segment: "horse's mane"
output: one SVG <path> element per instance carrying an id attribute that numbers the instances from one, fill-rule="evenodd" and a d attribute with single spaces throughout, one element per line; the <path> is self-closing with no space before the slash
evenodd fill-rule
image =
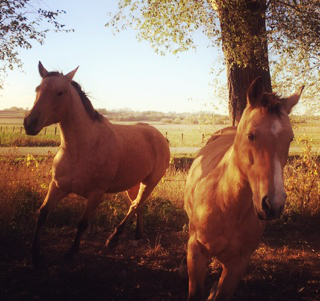
<path id="1" fill-rule="evenodd" d="M 86 111 L 90 118 L 94 121 L 102 122 L 103 118 L 103 117 L 100 113 L 96 111 L 92 105 L 91 101 L 89 99 L 86 94 L 81 88 L 81 87 L 77 82 L 73 81 L 71 83 L 72 85 L 76 90 L 80 97 L 82 104 L 83 104 Z"/>
<path id="2" fill-rule="evenodd" d="M 75 89 L 80 97 L 82 103 L 87 113 L 91 119 L 91 120 L 95 121 L 102 122 L 103 118 L 103 116 L 98 112 L 93 107 L 91 102 L 84 91 L 83 91 L 81 87 L 77 82 L 73 81 L 71 83 L 72 85 Z M 63 76 L 63 74 L 59 72 L 55 71 L 51 72 L 48 72 L 45 77 Z"/>
<path id="3" fill-rule="evenodd" d="M 261 101 L 262 106 L 266 108 L 270 113 L 279 114 L 281 113 L 281 109 L 284 103 L 284 99 L 279 96 L 278 94 L 274 93 L 264 93 L 264 94 Z"/>

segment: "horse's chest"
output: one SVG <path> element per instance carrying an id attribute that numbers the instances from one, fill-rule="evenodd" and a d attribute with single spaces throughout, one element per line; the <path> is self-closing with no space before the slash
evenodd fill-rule
<path id="1" fill-rule="evenodd" d="M 97 189 L 104 189 L 110 181 L 110 177 L 106 172 L 108 169 L 108 167 L 97 161 L 95 162 L 89 158 L 85 158 L 82 160 L 72 161 L 63 157 L 54 162 L 53 169 L 53 176 L 59 188 L 67 192 L 71 193 L 75 193 L 79 195 L 86 196 L 87 192 Z"/>
<path id="2" fill-rule="evenodd" d="M 251 253 L 256 247 L 264 230 L 265 222 L 258 220 L 254 213 L 253 208 L 249 208 L 246 212 L 239 213 L 238 211 L 229 210 L 224 210 L 220 207 L 203 206 L 203 209 L 199 205 L 197 213 L 199 217 L 197 223 L 197 237 L 213 256 L 216 256 L 222 260 L 226 257 L 235 256 L 239 254 Z"/>

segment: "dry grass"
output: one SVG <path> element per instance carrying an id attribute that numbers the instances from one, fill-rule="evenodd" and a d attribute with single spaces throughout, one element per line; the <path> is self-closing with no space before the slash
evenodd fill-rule
<path id="1" fill-rule="evenodd" d="M 0 217 L 1 223 L 0 232 L 5 232 L 14 230 L 18 231 L 22 231 L 33 228 L 34 220 L 34 214 L 41 204 L 47 192 L 49 183 L 51 178 L 51 168 L 53 157 L 51 153 L 45 156 L 36 156 L 30 155 L 17 157 L 14 150 L 7 156 L 1 157 L 0 162 L 0 192 L 2 196 L 0 200 Z M 146 227 L 156 228 L 165 225 L 177 228 L 178 229 L 183 227 L 187 220 L 183 207 L 183 192 L 186 176 L 186 172 L 180 172 L 172 168 L 167 171 L 165 176 L 155 189 L 145 205 L 144 218 Z M 112 229 L 124 216 L 128 209 L 128 200 L 125 193 L 120 193 L 116 194 L 106 194 L 102 202 L 92 223 L 94 227 Z M 48 222 L 48 227 L 59 228 L 66 226 L 75 226 L 80 216 L 85 204 L 85 199 L 73 194 L 61 201 L 61 202 L 50 216 Z"/>
<path id="2" fill-rule="evenodd" d="M 85 200 L 75 195 L 67 196 L 49 217 L 43 239 L 43 250 L 48 260 L 47 268 L 40 272 L 32 270 L 29 258 L 30 243 L 34 225 L 34 215 L 46 194 L 51 175 L 52 154 L 44 156 L 29 156 L 17 157 L 14 150 L 8 157 L 0 157 L 0 295 L 4 294 L 8 300 L 87 300 L 102 300 L 113 296 L 112 300 L 132 300 L 185 300 L 187 296 L 187 287 L 177 276 L 177 270 L 184 252 L 188 236 L 186 232 L 188 220 L 183 208 L 183 194 L 187 171 L 177 170 L 171 167 L 146 203 L 144 215 L 146 233 L 144 242 L 135 247 L 127 243 L 133 236 L 134 226 L 129 225 L 123 236 L 119 246 L 115 251 L 107 252 L 103 247 L 104 241 L 118 222 L 122 219 L 128 208 L 128 204 L 124 193 L 106 195 L 97 212 L 88 235 L 83 241 L 83 245 L 74 265 L 69 267 L 61 266 L 60 259 L 71 244 L 74 234 L 74 229 L 85 205 Z M 286 169 L 286 179 L 285 183 L 288 193 L 287 207 L 282 219 L 269 224 L 262 242 L 253 256 L 247 272 L 235 295 L 235 300 L 259 300 L 263 301 L 278 300 L 319 300 L 319 287 L 320 283 L 319 264 L 320 245 L 319 234 L 319 166 L 318 157 L 310 151 L 311 142 L 302 142 L 303 156 L 293 159 Z M 205 284 L 208 292 L 218 271 L 218 264 L 212 264 Z"/>
<path id="3" fill-rule="evenodd" d="M 2 221 L 2 231 L 11 227 L 24 229 L 33 225 L 33 214 L 40 205 L 46 194 L 50 180 L 53 155 L 50 153 L 44 156 L 34 156 L 30 155 L 18 157 L 14 150 L 8 156 L 0 158 L 0 192 L 2 196 L 0 200 L 0 217 Z M 306 140 L 299 140 L 303 155 L 292 159 L 285 169 L 285 184 L 288 195 L 288 199 L 285 214 L 285 218 L 298 215 L 309 216 L 320 215 L 320 168 L 318 155 L 312 152 L 312 141 Z M 179 170 L 171 166 L 148 200 L 145 207 L 145 219 L 146 227 L 159 227 L 165 225 L 181 230 L 187 222 L 187 218 L 183 208 L 183 194 L 187 171 Z M 123 218 L 128 208 L 128 202 L 124 193 L 106 195 L 93 222 L 95 226 L 111 228 Z M 56 227 L 67 225 L 75 225 L 85 204 L 85 200 L 75 195 L 71 195 L 62 201 L 49 220 L 49 225 Z"/>
<path id="4" fill-rule="evenodd" d="M 286 213 L 290 215 L 294 214 L 316 216 L 314 215 L 320 215 L 320 163 L 318 154 L 312 151 L 312 139 L 307 139 L 303 140 L 298 137 L 297 142 L 301 149 L 301 156 L 293 158 L 293 160 L 286 166 L 285 173 L 285 185 L 288 196 L 288 201 L 286 209 Z"/>

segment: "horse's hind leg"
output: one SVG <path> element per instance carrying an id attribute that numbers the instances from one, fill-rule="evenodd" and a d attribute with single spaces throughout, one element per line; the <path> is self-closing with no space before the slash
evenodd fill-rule
<path id="1" fill-rule="evenodd" d="M 143 206 L 139 206 L 139 208 L 137 208 L 136 213 L 137 218 L 135 235 L 134 239 L 137 240 L 141 239 L 143 235 L 144 230 L 143 221 Z M 127 191 L 128 196 L 132 204 L 137 197 L 140 189 L 140 182 L 139 184 L 135 186 Z"/>
<path id="2" fill-rule="evenodd" d="M 65 197 L 67 194 L 57 187 L 53 180 L 50 184 L 48 192 L 44 201 L 39 210 L 39 214 L 34 234 L 32 245 L 32 262 L 35 267 L 42 265 L 43 258 L 40 254 L 40 240 L 44 225 L 48 215 L 57 205 L 61 199 Z"/>
<path id="3" fill-rule="evenodd" d="M 150 185 L 148 186 L 142 183 L 141 182 L 138 194 L 136 198 L 132 203 L 126 216 L 115 229 L 114 231 L 108 239 L 106 243 L 107 248 L 108 247 L 113 248 L 117 246 L 119 237 L 123 231 L 128 220 L 129 221 L 134 215 L 134 214 L 138 212 L 138 215 L 140 219 L 140 222 L 138 219 L 137 228 L 141 227 L 142 221 L 142 209 L 144 201 L 148 198 L 152 191 L 155 186 L 156 185 Z M 140 226 L 138 226 L 139 223 Z M 139 231 L 141 230 L 136 230 Z"/>
<path id="4" fill-rule="evenodd" d="M 203 296 L 203 289 L 208 259 L 203 246 L 196 240 L 194 235 L 191 235 L 188 243 L 187 260 L 189 280 L 189 294 L 188 299 L 189 301 L 202 300 Z"/>
<path id="5" fill-rule="evenodd" d="M 80 247 L 81 237 L 88 227 L 90 221 L 94 214 L 96 209 L 101 202 L 103 194 L 103 192 L 95 192 L 90 195 L 87 202 L 86 207 L 81 218 L 78 223 L 77 230 L 77 232 L 73 243 L 70 248 L 68 252 L 66 253 L 65 258 L 68 262 L 72 260 L 74 255 L 78 252 Z"/>

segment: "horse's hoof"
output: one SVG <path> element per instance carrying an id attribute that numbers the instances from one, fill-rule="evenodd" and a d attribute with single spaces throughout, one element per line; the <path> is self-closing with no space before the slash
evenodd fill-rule
<path id="1" fill-rule="evenodd" d="M 105 244 L 107 248 L 112 249 L 116 248 L 118 244 L 118 239 L 113 236 L 110 236 L 106 242 L 106 244 Z"/>
<path id="2" fill-rule="evenodd" d="M 43 269 L 45 267 L 46 261 L 44 255 L 37 253 L 39 254 L 33 254 L 32 257 L 32 262 L 33 268 L 38 269 Z"/>

